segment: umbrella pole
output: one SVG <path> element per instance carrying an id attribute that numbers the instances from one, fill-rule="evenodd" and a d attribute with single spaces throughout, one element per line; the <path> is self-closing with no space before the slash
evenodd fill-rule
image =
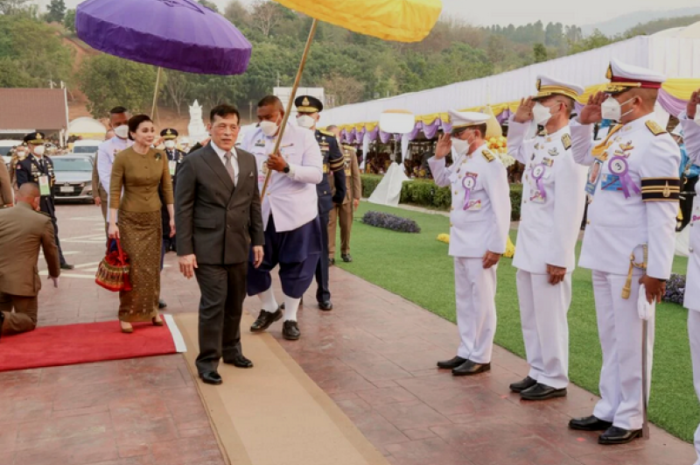
<path id="1" fill-rule="evenodd" d="M 278 153 L 284 132 L 289 119 L 300 82 L 310 50 L 317 27 L 318 21 L 314 18 L 311 27 L 300 63 L 291 92 L 283 120 L 280 126 L 273 153 Z M 263 187 L 261 191 L 261 198 L 263 200 L 271 177 L 272 171 L 268 169 Z"/>
<path id="2" fill-rule="evenodd" d="M 161 67 L 158 67 L 155 87 L 152 108 L 151 115 L 151 119 L 155 119 L 155 114 L 157 102 L 158 92 L 161 77 L 162 69 Z"/>

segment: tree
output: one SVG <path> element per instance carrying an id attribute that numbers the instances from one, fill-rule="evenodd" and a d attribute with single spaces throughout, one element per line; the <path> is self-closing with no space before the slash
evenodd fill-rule
<path id="1" fill-rule="evenodd" d="M 574 54 L 608 45 L 620 39 L 610 38 L 597 29 L 596 28 L 591 35 L 575 43 L 570 43 L 570 54 Z"/>
<path id="2" fill-rule="evenodd" d="M 274 28 L 281 22 L 282 16 L 277 4 L 267 0 L 256 0 L 253 6 L 252 18 L 254 26 L 261 31 L 264 37 L 269 37 Z"/>
<path id="3" fill-rule="evenodd" d="M 67 10 L 63 21 L 64 25 L 70 32 L 75 33 L 76 31 L 75 24 L 76 10 L 74 9 L 71 9 Z"/>
<path id="4" fill-rule="evenodd" d="M 29 0 L 0 0 L 0 13 L 6 15 L 11 15 L 20 13 L 24 11 L 28 6 Z"/>
<path id="5" fill-rule="evenodd" d="M 48 12 L 46 16 L 46 22 L 57 22 L 62 23 L 64 19 L 66 12 L 66 6 L 64 0 L 52 0 L 48 6 Z"/>
<path id="6" fill-rule="evenodd" d="M 353 77 L 334 73 L 322 83 L 326 93 L 327 101 L 332 102 L 329 107 L 344 105 L 359 102 L 364 93 L 364 84 Z"/>
<path id="7" fill-rule="evenodd" d="M 540 43 L 536 43 L 538 44 L 534 44 L 533 48 L 534 62 L 537 63 L 547 61 L 547 51 L 544 45 Z"/>
<path id="8" fill-rule="evenodd" d="M 187 75 L 183 73 L 171 70 L 165 72 L 166 76 L 164 89 L 170 102 L 175 105 L 178 115 L 181 115 L 181 109 L 182 105 L 187 103 L 188 99 L 188 92 L 190 88 L 190 82 Z"/>
<path id="9" fill-rule="evenodd" d="M 134 113 L 150 111 L 156 79 L 156 67 L 146 65 L 104 54 L 85 59 L 82 63 L 78 73 L 78 80 L 81 91 L 88 97 L 88 109 L 94 118 L 103 118 L 114 106 L 123 106 L 130 109 Z"/>
<path id="10" fill-rule="evenodd" d="M 228 20 L 235 25 L 239 26 L 248 25 L 250 22 L 250 13 L 246 7 L 237 0 L 231 0 L 228 4 L 225 9 L 224 16 Z"/>
<path id="11" fill-rule="evenodd" d="M 204 6 L 218 13 L 218 8 L 215 3 L 214 3 L 210 0 L 199 0 L 199 3 Z"/>

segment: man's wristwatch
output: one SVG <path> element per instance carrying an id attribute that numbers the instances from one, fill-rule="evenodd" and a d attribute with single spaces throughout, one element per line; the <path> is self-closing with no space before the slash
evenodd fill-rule
<path id="1" fill-rule="evenodd" d="M 290 168 L 289 164 L 285 164 L 287 165 L 283 168 L 283 172 L 286 174 L 288 174 L 290 172 Z"/>

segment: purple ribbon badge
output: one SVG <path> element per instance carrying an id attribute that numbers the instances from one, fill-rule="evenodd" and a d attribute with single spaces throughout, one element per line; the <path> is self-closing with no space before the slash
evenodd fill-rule
<path id="1" fill-rule="evenodd" d="M 532 172 L 532 176 L 536 183 L 536 186 L 538 190 L 540 196 L 544 201 L 546 198 L 546 191 L 543 184 L 543 178 L 546 172 L 546 167 L 544 163 L 542 163 L 533 167 Z"/>
<path id="2" fill-rule="evenodd" d="M 469 204 L 471 191 L 475 186 L 477 177 L 478 175 L 474 173 L 467 173 L 463 179 L 462 184 L 465 190 L 465 196 L 463 210 L 467 210 L 469 208 Z"/>
<path id="3" fill-rule="evenodd" d="M 608 168 L 611 173 L 619 177 L 622 188 L 625 198 L 629 198 L 631 196 L 630 191 L 630 186 L 637 195 L 641 193 L 640 189 L 634 183 L 629 173 L 628 163 L 625 157 L 615 156 L 609 162 Z"/>

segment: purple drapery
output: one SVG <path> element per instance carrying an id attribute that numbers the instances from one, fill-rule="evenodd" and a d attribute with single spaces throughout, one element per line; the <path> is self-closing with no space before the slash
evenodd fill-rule
<path id="1" fill-rule="evenodd" d="M 391 138 L 392 134 L 391 133 L 387 133 L 383 131 L 379 130 L 379 137 L 380 141 L 384 144 L 388 143 Z"/>
<path id="2" fill-rule="evenodd" d="M 496 116 L 496 118 L 499 123 L 499 124 L 503 124 L 503 122 L 511 118 L 512 113 L 510 109 L 507 109 L 500 114 Z"/>
<path id="3" fill-rule="evenodd" d="M 426 139 L 430 139 L 434 138 L 436 134 L 442 123 L 441 118 L 436 118 L 432 123 L 428 124 L 423 124 L 423 132 Z"/>

